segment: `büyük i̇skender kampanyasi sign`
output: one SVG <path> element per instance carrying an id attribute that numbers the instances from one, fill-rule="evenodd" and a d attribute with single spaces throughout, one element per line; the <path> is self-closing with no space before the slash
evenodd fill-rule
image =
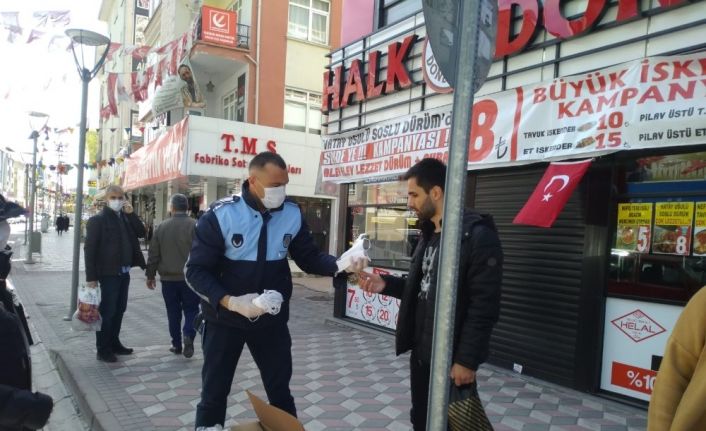
<path id="1" fill-rule="evenodd" d="M 581 36 L 587 34 L 603 19 L 606 11 L 612 4 L 605 0 L 588 0 L 583 3 L 585 11 L 570 18 L 563 17 L 561 0 L 501 0 L 498 2 L 497 25 L 494 52 L 495 59 L 520 53 L 533 42 L 542 27 L 556 39 L 563 40 Z M 323 74 L 322 109 L 324 113 L 411 87 L 413 83 L 410 78 L 407 63 L 416 43 L 422 40 L 414 33 L 399 41 L 391 42 L 386 49 L 386 67 L 381 69 L 383 50 L 370 50 L 364 56 L 367 61 L 367 67 L 361 59 L 351 60 L 347 68 L 340 63 Z M 618 0 L 616 16 L 614 22 L 618 24 L 631 22 L 647 11 L 640 10 L 640 3 L 636 0 Z M 700 0 L 659 0 L 649 10 L 649 14 L 657 14 L 671 8 L 693 3 Z M 515 18 L 519 14 L 519 21 Z"/>
<path id="2" fill-rule="evenodd" d="M 616 151 L 700 144 L 706 142 L 706 52 L 685 56 L 647 58 L 588 73 L 521 87 L 476 99 L 473 110 L 468 168 L 477 169 L 599 155 Z M 445 106 L 367 126 L 351 132 L 322 137 L 322 159 L 323 179 L 327 181 L 348 182 L 375 176 L 401 174 L 422 158 L 433 157 L 446 160 L 452 106 Z"/>

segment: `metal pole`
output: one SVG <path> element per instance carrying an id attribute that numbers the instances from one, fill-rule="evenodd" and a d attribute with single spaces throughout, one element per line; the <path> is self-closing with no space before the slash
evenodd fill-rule
<path id="1" fill-rule="evenodd" d="M 463 1 L 459 2 L 459 18 L 457 29 L 458 57 L 456 79 L 456 85 L 454 89 L 453 106 L 447 173 L 446 177 L 440 261 L 438 273 L 434 332 L 431 365 L 432 370 L 427 425 L 428 431 L 446 431 L 452 348 L 457 284 L 459 273 L 459 261 L 464 203 L 470 129 L 473 101 L 474 61 L 476 57 L 480 12 L 480 1 Z"/>
<path id="2" fill-rule="evenodd" d="M 35 214 L 36 184 L 36 175 L 37 153 L 37 142 L 39 134 L 37 131 L 33 131 L 31 135 L 33 142 L 33 153 L 32 174 L 31 183 L 30 202 L 29 206 L 30 210 L 30 217 L 28 233 L 28 245 L 25 263 L 30 264 L 34 263 L 32 254 L 33 242 L 33 237 Z"/>
<path id="3" fill-rule="evenodd" d="M 29 165 L 25 163 L 25 180 L 24 195 L 26 207 L 30 208 L 29 203 L 28 205 L 27 197 L 29 193 Z M 24 245 L 28 245 L 28 227 L 29 229 L 28 221 L 28 217 L 25 217 L 24 241 Z"/>
<path id="4" fill-rule="evenodd" d="M 83 177 L 86 139 L 87 113 L 87 107 L 88 85 L 91 78 L 90 71 L 84 68 L 81 75 L 82 81 L 82 91 L 81 114 L 79 142 L 79 150 L 77 172 L 77 182 L 74 217 L 74 236 L 73 251 L 71 293 L 69 313 L 65 320 L 71 320 L 77 306 L 77 300 L 79 277 L 79 266 L 81 237 L 82 229 L 81 229 L 83 197 Z"/>

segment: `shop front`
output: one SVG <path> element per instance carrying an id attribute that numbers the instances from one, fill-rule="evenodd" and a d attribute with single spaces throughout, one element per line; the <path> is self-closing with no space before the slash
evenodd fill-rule
<path id="1" fill-rule="evenodd" d="M 619 4 L 603 6 L 604 18 L 589 15 L 595 2 L 568 2 L 565 20 L 591 22 L 580 34 L 557 36 L 552 23 L 545 21 L 536 38 L 498 59 L 474 102 L 466 194 L 465 205 L 494 215 L 506 255 L 500 320 L 492 338 L 490 363 L 566 386 L 640 403 L 648 400 L 667 338 L 685 303 L 706 281 L 703 256 L 706 242 L 706 55 L 701 44 L 689 37 L 695 29 L 706 30 L 706 9 L 699 3 L 676 7 L 656 6 L 624 23 L 626 9 Z M 425 50 L 425 30 L 421 12 L 331 53 L 332 63 L 324 79 L 328 129 L 322 140 L 322 179 L 342 183 L 340 237 L 348 244 L 363 232 L 372 239 L 372 271 L 404 275 L 419 235 L 414 214 L 407 210 L 405 185 L 398 177 L 421 158 L 432 157 L 446 161 L 451 112 L 451 97 L 433 72 L 434 59 Z M 592 164 L 550 229 L 512 223 L 538 186 L 548 201 L 567 184 L 560 174 L 542 183 L 549 162 L 590 159 Z M 385 331 L 395 329 L 398 301 L 384 296 L 366 295 L 352 282 L 346 292 L 337 292 L 334 315 Z M 499 19 L 499 48 L 517 47 L 523 32 L 522 3 L 516 19 Z M 513 15 L 501 7 L 501 18 Z"/>
<path id="2" fill-rule="evenodd" d="M 155 224 L 167 216 L 168 197 L 173 193 L 184 193 L 189 197 L 194 217 L 201 210 L 206 210 L 212 201 L 240 192 L 240 185 L 248 178 L 248 164 L 255 155 L 263 151 L 271 151 L 280 154 L 286 162 L 289 175 L 287 194 L 301 205 L 306 220 L 315 239 L 326 250 L 336 245 L 329 232 L 336 232 L 332 225 L 331 213 L 336 211 L 336 200 L 316 195 L 317 166 L 310 162 L 319 158 L 320 136 L 311 134 L 201 116 L 187 116 L 151 143 L 132 154 L 125 164 L 126 168 L 123 183 L 125 190 L 137 194 L 149 194 L 154 197 L 151 209 L 154 213 Z"/>

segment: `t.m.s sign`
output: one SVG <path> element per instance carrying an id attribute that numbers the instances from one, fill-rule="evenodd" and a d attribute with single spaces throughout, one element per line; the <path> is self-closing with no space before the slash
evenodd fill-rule
<path id="1" fill-rule="evenodd" d="M 607 0 L 586 0 L 582 12 L 569 18 L 565 17 L 562 12 L 562 0 L 498 0 L 498 20 L 495 53 L 495 59 L 520 53 L 530 45 L 542 28 L 557 39 L 568 39 L 588 33 L 602 20 L 606 11 L 612 4 Z M 407 65 L 408 58 L 418 40 L 418 36 L 413 34 L 388 45 L 386 50 L 387 64 L 384 74 L 380 70 L 381 58 L 384 52 L 380 50 L 367 52 L 367 68 L 361 59 L 352 60 L 347 70 L 341 63 L 323 74 L 323 98 L 322 109 L 324 113 L 387 94 L 412 86 Z M 640 0 L 618 0 L 615 24 L 625 23 L 640 17 L 645 12 L 639 9 Z M 656 6 L 649 10 L 651 15 L 663 9 L 689 4 L 701 0 L 656 0 Z"/>

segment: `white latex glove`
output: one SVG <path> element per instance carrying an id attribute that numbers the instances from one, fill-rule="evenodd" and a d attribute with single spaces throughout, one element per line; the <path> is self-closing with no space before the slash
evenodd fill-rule
<path id="1" fill-rule="evenodd" d="M 266 312 L 252 303 L 253 300 L 260 295 L 254 293 L 238 296 L 232 296 L 229 298 L 227 308 L 231 311 L 238 313 L 249 319 L 255 319 Z"/>
<path id="2" fill-rule="evenodd" d="M 369 261 L 367 249 L 371 246 L 366 234 L 361 234 L 356 240 L 351 248 L 341 255 L 336 262 L 337 263 L 338 273 L 345 271 L 351 273 L 356 273 L 362 271 L 367 265 Z"/>
<path id="3" fill-rule="evenodd" d="M 367 267 L 369 262 L 369 258 L 365 256 L 361 256 L 357 257 L 352 257 L 345 262 L 338 261 L 337 264 L 339 272 L 344 271 L 348 273 L 356 273 L 360 272 Z M 348 266 L 344 267 L 341 266 L 348 262 Z"/>

